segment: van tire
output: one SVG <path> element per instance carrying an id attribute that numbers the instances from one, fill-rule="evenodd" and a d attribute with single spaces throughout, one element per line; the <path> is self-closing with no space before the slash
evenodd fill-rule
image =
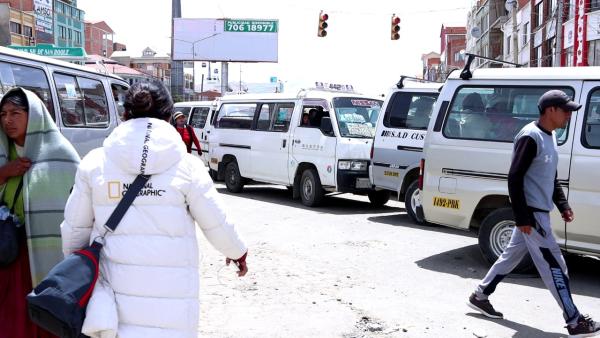
<path id="1" fill-rule="evenodd" d="M 318 173 L 315 169 L 310 168 L 303 171 L 300 183 L 300 195 L 302 203 L 306 206 L 311 207 L 315 207 L 320 205 L 324 197 L 324 191 L 322 187 Z"/>
<path id="2" fill-rule="evenodd" d="M 419 225 L 427 224 L 421 212 L 418 211 L 417 208 L 421 207 L 420 202 L 417 204 L 418 201 L 420 201 L 420 191 L 418 188 L 418 179 L 410 183 L 405 193 L 404 204 L 405 202 L 405 208 L 408 215 L 413 221 L 415 223 Z"/>
<path id="3" fill-rule="evenodd" d="M 494 210 L 484 218 L 479 229 L 478 240 L 479 246 L 483 256 L 490 264 L 494 263 L 502 253 L 503 249 L 507 246 L 511 238 L 513 229 L 515 225 L 514 216 L 512 209 L 507 207 Z M 534 268 L 533 262 L 528 252 L 526 255 L 513 271 L 516 272 L 531 272 Z"/>
<path id="4" fill-rule="evenodd" d="M 238 165 L 236 161 L 231 161 L 233 162 L 228 163 L 225 170 L 225 184 L 228 191 L 233 193 L 237 193 L 241 192 L 244 186 L 245 180 L 240 174 Z"/>
<path id="5" fill-rule="evenodd" d="M 386 190 L 378 190 L 380 191 L 373 190 L 368 193 L 368 196 L 369 200 L 374 207 L 381 207 L 383 206 L 389 201 L 390 197 L 390 192 Z"/>

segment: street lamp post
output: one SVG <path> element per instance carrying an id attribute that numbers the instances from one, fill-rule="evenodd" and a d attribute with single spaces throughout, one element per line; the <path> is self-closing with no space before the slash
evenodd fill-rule
<path id="1" fill-rule="evenodd" d="M 193 70 L 192 85 L 192 89 L 195 93 L 195 64 L 196 58 L 195 47 L 196 43 L 200 42 L 213 37 L 218 34 L 213 34 L 213 35 L 197 40 L 193 41 L 189 41 L 180 39 L 175 39 L 177 38 L 170 37 L 172 40 L 179 41 L 191 44 L 192 48 L 192 53 L 191 51 L 192 59 Z M 210 74 L 209 72 L 209 76 L 210 78 Z M 210 66 L 210 61 L 209 64 Z"/>

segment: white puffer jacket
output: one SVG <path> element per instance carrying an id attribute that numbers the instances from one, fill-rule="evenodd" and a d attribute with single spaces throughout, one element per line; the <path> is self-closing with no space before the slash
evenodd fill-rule
<path id="1" fill-rule="evenodd" d="M 76 176 L 75 185 L 65 208 L 65 220 L 62 225 L 63 252 L 67 255 L 87 245 L 103 232 L 103 226 L 129 185 L 141 171 L 152 176 L 127 212 L 115 232 L 107 235 L 101 258 L 100 277 L 88 306 L 83 333 L 93 337 L 128 337 L 159 338 L 196 337 L 199 319 L 199 250 L 196 239 L 196 223 L 212 245 L 227 257 L 238 259 L 247 251 L 232 224 L 228 222 L 221 200 L 202 162 L 196 157 L 187 153 L 180 136 L 172 126 L 162 120 L 141 118 L 124 122 L 105 140 L 104 147 L 93 150 L 82 160 Z"/>

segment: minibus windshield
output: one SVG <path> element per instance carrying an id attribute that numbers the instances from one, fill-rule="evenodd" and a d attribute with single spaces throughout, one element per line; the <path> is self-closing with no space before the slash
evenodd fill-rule
<path id="1" fill-rule="evenodd" d="M 367 98 L 353 97 L 338 97 L 333 99 L 333 105 L 341 137 L 360 138 L 373 138 L 375 134 L 375 128 L 382 104 L 381 100 Z"/>

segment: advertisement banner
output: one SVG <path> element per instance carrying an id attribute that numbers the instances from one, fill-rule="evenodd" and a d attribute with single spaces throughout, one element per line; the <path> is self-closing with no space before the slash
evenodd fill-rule
<path id="1" fill-rule="evenodd" d="M 589 4 L 589 0 L 576 0 L 575 17 L 575 28 L 574 51 L 573 55 L 574 61 L 574 66 L 587 66 L 587 41 L 586 37 L 587 29 L 587 20 L 586 9 Z"/>
<path id="2" fill-rule="evenodd" d="M 34 0 L 34 11 L 36 19 L 36 30 L 39 32 L 51 34 L 53 33 L 53 9 L 52 0 Z"/>

